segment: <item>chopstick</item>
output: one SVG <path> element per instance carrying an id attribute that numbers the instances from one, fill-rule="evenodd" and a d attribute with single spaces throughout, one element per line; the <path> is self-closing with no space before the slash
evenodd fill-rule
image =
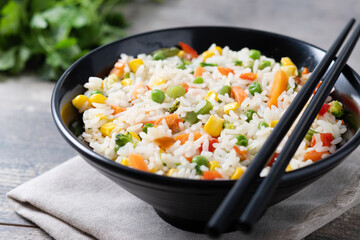
<path id="1" fill-rule="evenodd" d="M 286 134 L 307 102 L 321 78 L 324 74 L 346 37 L 354 23 L 356 19 L 350 19 L 342 31 L 323 58 L 314 70 L 300 92 L 298 94 L 280 120 L 252 162 L 243 176 L 234 185 L 209 221 L 205 230 L 208 235 L 216 237 L 228 229 L 232 222 L 235 216 L 239 216 L 246 206 L 250 199 L 248 196 L 256 181 L 259 177 L 261 171 L 273 154 L 277 146 Z"/>
<path id="2" fill-rule="evenodd" d="M 287 165 L 296 151 L 299 145 L 303 139 L 330 93 L 356 44 L 357 41 L 360 35 L 360 24 L 358 24 L 356 28 L 333 65 L 308 106 L 305 110 L 304 113 L 290 136 L 283 149 L 280 153 L 276 162 L 268 175 L 264 180 L 249 203 L 247 207 L 241 216 L 239 222 L 244 225 L 245 228 L 250 228 L 260 217 L 266 207 L 279 183 Z"/>

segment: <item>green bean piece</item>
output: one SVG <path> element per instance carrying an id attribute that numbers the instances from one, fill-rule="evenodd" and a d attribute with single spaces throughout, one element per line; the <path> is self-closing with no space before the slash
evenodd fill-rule
<path id="1" fill-rule="evenodd" d="M 177 55 L 180 50 L 178 48 L 174 47 L 170 48 L 165 48 L 159 49 L 152 53 L 154 61 L 155 60 L 164 60 L 166 58 L 171 57 Z"/>
<path id="2" fill-rule="evenodd" d="M 262 70 L 263 69 L 267 67 L 271 66 L 271 62 L 269 61 L 268 61 L 265 60 L 261 61 L 258 67 L 258 69 Z"/>
<path id="3" fill-rule="evenodd" d="M 142 129 L 143 131 L 143 132 L 147 133 L 148 132 L 148 128 L 155 126 L 154 125 L 150 123 L 148 123 L 144 125 Z"/>
<path id="4" fill-rule="evenodd" d="M 255 91 L 256 92 L 260 94 L 262 91 L 261 86 L 259 82 L 254 82 L 250 84 L 249 88 L 249 92 L 253 95 L 255 95 Z"/>
<path id="5" fill-rule="evenodd" d="M 202 84 L 204 81 L 202 77 L 200 76 L 196 78 L 195 78 L 193 82 L 193 83 L 198 84 Z"/>
<path id="6" fill-rule="evenodd" d="M 235 127 L 233 123 L 231 123 L 227 120 L 225 120 L 223 126 L 223 128 L 228 129 L 235 129 Z"/>
<path id="7" fill-rule="evenodd" d="M 270 126 L 264 121 L 261 121 L 263 122 L 260 122 L 258 128 L 260 129 L 263 128 L 261 127 L 266 128 Z"/>
<path id="8" fill-rule="evenodd" d="M 237 140 L 236 144 L 240 146 L 245 146 L 245 148 L 248 144 L 248 140 L 244 135 L 240 134 L 241 135 L 237 135 L 236 138 Z"/>
<path id="9" fill-rule="evenodd" d="M 167 95 L 172 98 L 177 98 L 182 96 L 185 95 L 185 91 L 184 87 L 183 87 L 179 85 L 175 85 L 170 87 L 166 90 Z"/>
<path id="10" fill-rule="evenodd" d="M 190 123 L 190 124 L 194 124 L 198 122 L 200 120 L 197 118 L 197 114 L 193 111 L 189 112 L 188 112 L 185 117 L 184 120 Z"/>
<path id="11" fill-rule="evenodd" d="M 175 101 L 175 102 L 168 110 L 169 113 L 173 113 L 178 109 L 180 105 L 180 101 Z"/>
<path id="12" fill-rule="evenodd" d="M 237 59 L 236 58 L 233 62 L 235 66 L 242 66 L 242 61 Z"/>
<path id="13" fill-rule="evenodd" d="M 153 56 L 153 60 L 164 60 L 165 58 L 165 56 L 163 52 L 162 51 L 158 51 L 156 52 L 155 52 Z"/>
<path id="14" fill-rule="evenodd" d="M 92 92 L 91 90 L 90 96 L 94 95 L 95 94 L 102 94 L 103 96 L 103 92 L 99 90 L 93 90 Z"/>
<path id="15" fill-rule="evenodd" d="M 201 67 L 212 66 L 219 66 L 216 64 L 202 62 L 199 64 Z"/>
<path id="16" fill-rule="evenodd" d="M 159 103 L 163 103 L 164 99 L 165 101 L 165 96 L 164 92 L 158 89 L 154 89 L 151 94 L 152 100 L 155 102 Z"/>
<path id="17" fill-rule="evenodd" d="M 179 69 L 185 70 L 186 68 L 185 64 L 180 64 L 176 67 Z"/>
<path id="18" fill-rule="evenodd" d="M 257 112 L 253 110 L 247 110 L 246 109 L 245 114 L 247 118 L 246 121 L 249 122 L 253 119 L 253 114 L 257 114 Z"/>
<path id="19" fill-rule="evenodd" d="M 130 78 L 130 72 L 128 72 L 124 73 L 124 77 L 123 75 L 124 79 Z"/>
<path id="20" fill-rule="evenodd" d="M 315 133 L 319 133 L 318 132 L 310 128 L 306 134 L 305 139 L 311 142 L 313 134 Z"/>
<path id="21" fill-rule="evenodd" d="M 251 58 L 255 60 L 260 58 L 261 54 L 261 53 L 260 51 L 255 49 L 251 49 L 249 52 L 250 59 Z"/>
<path id="22" fill-rule="evenodd" d="M 220 90 L 217 92 L 221 95 L 229 94 L 228 95 L 230 96 L 231 91 L 231 87 L 229 85 L 225 85 L 223 86 L 222 86 Z"/>
<path id="23" fill-rule="evenodd" d="M 207 100 L 203 100 L 197 105 L 203 106 L 195 113 L 198 115 L 200 115 L 209 114 L 212 109 L 213 109 L 213 105 Z"/>
<path id="24" fill-rule="evenodd" d="M 330 108 L 330 112 L 337 118 L 341 118 L 343 116 L 344 112 L 343 107 L 340 103 L 339 101 L 335 100 L 332 104 L 332 106 Z"/>

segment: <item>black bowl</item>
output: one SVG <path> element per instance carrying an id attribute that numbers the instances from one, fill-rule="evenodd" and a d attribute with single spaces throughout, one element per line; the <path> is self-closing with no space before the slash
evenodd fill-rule
<path id="1" fill-rule="evenodd" d="M 96 153 L 84 143 L 80 142 L 69 129 L 68 125 L 71 120 L 80 116 L 77 112 L 66 110 L 74 97 L 84 91 L 83 84 L 87 82 L 90 76 L 105 75 L 122 53 L 135 56 L 140 53 L 150 53 L 157 49 L 174 46 L 180 41 L 187 43 L 199 52 L 206 50 L 212 42 L 220 46 L 228 46 L 234 50 L 239 50 L 244 47 L 258 49 L 264 54 L 277 60 L 284 56 L 289 56 L 297 66 L 307 66 L 311 71 L 324 55 L 324 51 L 310 44 L 288 37 L 277 34 L 248 29 L 228 27 L 187 27 L 156 31 L 142 34 L 122 39 L 96 49 L 91 52 L 73 64 L 61 77 L 54 89 L 51 103 L 53 117 L 59 130 L 67 142 L 93 167 L 131 193 L 154 207 L 159 216 L 174 226 L 191 231 L 202 232 L 204 225 L 214 212 L 233 185 L 235 181 L 207 181 L 183 179 L 157 175 L 129 168 L 116 163 Z M 337 165 L 360 144 L 360 97 L 357 89 L 360 89 L 360 77 L 350 67 L 346 66 L 337 82 L 333 96 L 343 102 L 346 110 L 346 122 L 351 129 L 346 136 L 345 142 L 340 149 L 330 156 L 309 166 L 287 173 L 283 177 L 269 206 L 279 202 L 297 192 L 326 173 Z"/>

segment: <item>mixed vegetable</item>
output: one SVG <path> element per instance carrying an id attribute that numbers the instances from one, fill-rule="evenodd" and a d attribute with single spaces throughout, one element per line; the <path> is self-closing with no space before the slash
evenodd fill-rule
<path id="1" fill-rule="evenodd" d="M 104 138 L 114 139 L 114 160 L 122 157 L 120 163 L 143 171 L 158 173 L 162 170 L 165 175 L 175 176 L 178 170 L 177 165 L 169 167 L 164 161 L 162 169 L 155 167 L 149 169 L 149 161 L 140 154 L 131 153 L 127 156 L 118 155 L 119 150 L 129 144 L 135 148 L 136 144 L 142 141 L 143 134 L 148 134 L 161 125 L 165 125 L 171 130 L 171 135 L 158 137 L 151 140 L 160 148 L 159 155 L 166 154 L 174 145 L 180 146 L 191 140 L 196 141 L 206 135 L 206 143 L 202 142 L 199 148 L 191 156 L 187 155 L 183 156 L 193 167 L 201 179 L 211 180 L 224 178 L 220 170 L 222 166 L 219 160 L 209 159 L 203 153 L 216 151 L 221 141 L 220 137 L 224 131 L 234 131 L 238 127 L 235 123 L 228 120 L 227 116 L 236 116 L 250 123 L 255 119 L 261 119 L 256 129 L 266 131 L 275 127 L 279 119 L 265 122 L 256 110 L 243 105 L 247 100 L 262 94 L 269 109 L 278 108 L 283 102 L 282 94 L 288 91 L 293 92 L 298 91 L 310 73 L 305 66 L 301 72 L 288 56 L 281 59 L 280 63 L 273 62 L 262 56 L 260 50 L 252 49 L 248 51 L 248 59 L 244 60 L 234 59 L 231 64 L 222 65 L 207 60 L 222 55 L 223 49 L 219 46 L 215 46 L 199 55 L 192 47 L 185 43 L 179 42 L 179 47 L 164 48 L 157 50 L 150 54 L 153 61 L 164 61 L 168 58 L 175 58 L 179 60 L 176 68 L 180 71 L 187 71 L 192 70 L 190 80 L 164 88 L 167 79 L 158 79 L 147 82 L 136 81 L 135 76 L 138 70 L 143 71 L 146 67 L 142 58 L 130 58 L 126 61 L 120 60 L 116 62 L 108 77 L 102 80 L 100 88 L 90 91 L 86 94 L 79 95 L 72 100 L 72 104 L 82 113 L 89 109 L 103 108 L 106 104 L 112 111 L 111 115 L 99 114 L 95 116 L 103 124 L 97 129 Z M 118 126 L 116 121 L 117 117 L 128 113 L 139 97 L 149 96 L 153 103 L 161 105 L 163 116 L 156 119 L 151 118 L 151 111 L 144 112 L 150 116 L 148 121 L 136 122 L 142 126 L 136 131 L 121 130 Z M 183 99 L 189 92 L 202 87 L 207 81 L 207 75 L 217 73 L 220 80 L 231 77 L 236 77 L 242 81 L 246 81 L 246 88 L 237 84 L 229 84 L 229 81 L 220 87 L 212 89 L 210 85 L 208 91 L 193 109 L 179 115 L 179 109 L 183 110 Z M 310 128 L 304 140 L 310 150 L 305 152 L 304 160 L 318 161 L 330 151 L 319 152 L 311 149 L 315 146 L 331 147 L 334 137 L 332 133 L 324 132 L 318 132 Z M 257 153 L 249 146 L 253 139 L 245 134 L 233 135 L 234 143 L 230 151 L 235 151 L 240 163 L 253 158 Z M 115 104 L 113 100 L 108 102 L 107 93 L 114 83 L 119 83 L 116 87 L 126 89 L 130 92 L 131 98 L 127 105 Z M 335 101 L 328 101 L 322 108 L 318 114 L 318 118 L 333 116 L 340 120 L 344 112 L 341 102 Z M 268 90 L 268 96 L 263 93 L 265 86 L 260 80 L 262 71 L 275 69 L 276 63 L 278 67 Z M 241 166 L 234 166 L 230 179 L 237 179 L 241 177 L 247 167 Z M 186 132 L 184 128 L 189 128 L 196 124 L 201 124 L 201 130 Z M 267 166 L 272 167 L 278 153 L 275 153 Z M 74 128 L 79 134 L 79 124 L 75 124 Z M 224 104 L 221 99 L 232 99 Z M 286 171 L 291 171 L 293 167 L 289 165 Z M 236 73 L 240 69 L 244 71 Z"/>

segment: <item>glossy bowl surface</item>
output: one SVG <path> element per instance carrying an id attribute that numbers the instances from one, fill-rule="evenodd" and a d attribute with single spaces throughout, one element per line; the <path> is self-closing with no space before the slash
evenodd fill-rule
<path id="1" fill-rule="evenodd" d="M 69 120 L 78 118 L 79 114 L 75 111 L 68 111 L 65 118 L 64 110 L 75 96 L 86 91 L 82 86 L 87 82 L 90 76 L 105 76 L 122 53 L 135 56 L 140 53 L 150 53 L 157 49 L 177 45 L 179 41 L 187 43 L 200 53 L 208 48 L 210 44 L 215 43 L 220 46 L 228 46 L 234 50 L 239 50 L 244 47 L 259 49 L 264 55 L 274 58 L 279 61 L 282 56 L 289 56 L 297 66 L 307 66 L 311 71 L 324 55 L 324 51 L 310 44 L 282 35 L 250 29 L 227 27 L 187 27 L 183 28 L 168 29 L 141 34 L 119 40 L 94 50 L 70 66 L 60 79 L 54 89 L 51 103 L 53 118 L 60 132 L 67 142 L 90 164 L 103 174 L 134 195 L 151 205 L 164 220 L 177 227 L 188 230 L 202 233 L 204 225 L 214 212 L 234 183 L 234 181 L 203 181 L 166 177 L 140 171 L 123 166 L 101 156 L 90 149 L 86 144 L 79 141 L 68 128 Z M 360 144 L 360 98 L 358 89 L 360 89 L 360 76 L 346 65 L 335 87 L 334 97 L 338 99 L 344 104 L 346 112 L 346 122 L 352 129 L 346 136 L 346 142 L 340 149 L 330 156 L 311 165 L 285 174 L 271 202 L 272 205 L 294 194 L 326 173 L 337 165 Z"/>

